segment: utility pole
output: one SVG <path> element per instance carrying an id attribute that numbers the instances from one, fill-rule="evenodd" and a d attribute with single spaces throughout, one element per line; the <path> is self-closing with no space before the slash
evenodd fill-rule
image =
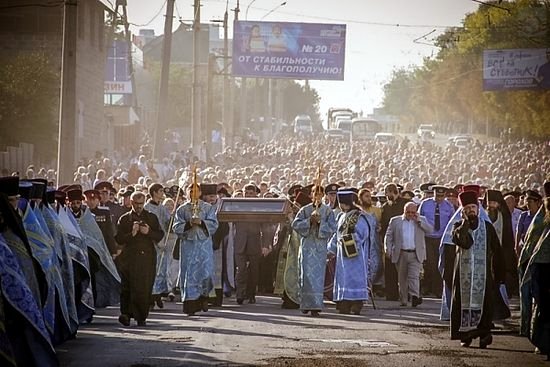
<path id="1" fill-rule="evenodd" d="M 268 133 L 267 137 L 272 137 L 275 133 L 272 119 L 273 121 L 272 96 L 272 79 L 270 78 L 268 79 L 267 80 L 267 98 L 266 111 L 265 118 L 267 125 Z"/>
<path id="2" fill-rule="evenodd" d="M 137 97 L 134 74 L 132 56 L 132 48 L 131 33 L 129 29 L 129 24 L 127 16 L 127 0 L 117 0 L 116 2 L 114 15 L 116 19 L 118 12 L 118 8 L 121 7 L 122 9 L 122 20 L 124 27 L 124 35 L 125 39 L 128 49 L 128 71 L 130 78 L 132 90 L 131 99 L 131 106 L 135 108 L 137 107 Z M 111 40 L 109 44 L 113 41 Z M 116 24 L 116 22 L 113 23 Z"/>
<path id="3" fill-rule="evenodd" d="M 200 39 L 199 40 L 200 28 L 200 0 L 194 0 L 194 11 L 193 34 L 193 64 L 192 87 L 192 105 L 191 122 L 192 126 L 191 131 L 191 146 L 195 155 L 199 156 L 201 145 L 200 139 L 201 135 L 200 129 L 201 125 L 200 111 L 201 107 L 201 103 L 199 83 L 199 53 L 200 49 L 199 45 Z"/>
<path id="4" fill-rule="evenodd" d="M 232 89 L 230 85 L 229 72 L 229 67 L 228 32 L 228 9 L 226 8 L 223 21 L 224 33 L 224 41 L 223 66 L 224 73 L 223 78 L 223 98 L 222 96 L 223 105 L 222 116 L 225 146 L 233 147 L 233 118 L 231 108 L 232 102 Z"/>
<path id="5" fill-rule="evenodd" d="M 207 89 L 207 97 L 206 122 L 202 129 L 205 131 L 206 139 L 206 157 L 209 158 L 213 149 L 212 132 L 216 124 L 213 111 L 214 91 L 213 83 L 216 70 L 216 58 L 214 54 L 209 54 L 208 61 Z"/>
<path id="6" fill-rule="evenodd" d="M 157 120 L 157 125 L 154 132 L 155 140 L 154 157 L 161 158 L 164 145 L 164 132 L 167 124 L 166 121 L 168 102 L 169 74 L 171 55 L 172 33 L 173 14 L 174 10 L 175 0 L 167 0 L 167 5 L 165 19 L 163 44 L 162 49 L 162 56 L 158 103 Z"/>
<path id="7" fill-rule="evenodd" d="M 69 183 L 73 181 L 73 175 L 76 165 L 76 155 L 75 151 L 76 143 L 76 125 L 77 121 L 76 104 L 76 73 L 77 29 L 77 0 L 67 0 L 64 3 L 63 36 L 61 75 L 60 109 L 59 118 L 58 152 L 57 159 L 57 185 L 59 186 L 65 183 Z"/>
<path id="8" fill-rule="evenodd" d="M 243 121 L 246 125 L 247 107 L 247 78 L 241 76 L 240 104 L 240 114 L 238 122 L 235 125 L 235 132 L 240 134 L 242 137 Z M 239 2 L 237 0 L 237 6 L 235 10 L 235 22 L 239 21 L 238 16 L 240 11 Z M 232 41 L 235 42 L 235 40 Z"/>

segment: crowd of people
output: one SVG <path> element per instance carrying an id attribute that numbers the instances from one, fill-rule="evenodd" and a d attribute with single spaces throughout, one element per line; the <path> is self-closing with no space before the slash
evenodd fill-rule
<path id="1" fill-rule="evenodd" d="M 451 337 L 467 347 L 478 337 L 481 349 L 491 344 L 493 321 L 510 318 L 509 299 L 519 296 L 521 308 L 520 334 L 529 337 L 540 353 L 550 355 L 550 184 L 546 175 L 550 170 L 550 145 L 531 141 L 475 143 L 467 149 L 403 140 L 393 144 L 377 143 L 354 145 L 317 138 L 281 136 L 267 143 L 239 144 L 208 159 L 196 157 L 191 151 L 175 152 L 161 160 L 153 160 L 146 145 L 134 156 L 118 154 L 84 161 L 76 168 L 73 182 L 55 185 L 55 170 L 30 166 L 24 174 L 5 172 L 0 180 L 0 361 L 9 365 L 57 366 L 54 347 L 75 336 L 80 324 L 92 322 L 97 308 L 120 305 L 120 325 L 146 327 L 149 311 L 181 297 L 184 313 L 189 316 L 221 306 L 233 295 L 237 304 L 255 304 L 258 292 L 281 296 L 281 308 L 298 310 L 313 317 L 320 317 L 326 300 L 334 302 L 339 313 L 360 315 L 364 304 L 377 295 L 404 307 L 419 307 L 426 296 L 441 298 L 441 319 L 450 321 Z M 246 203 L 248 198 L 280 198 L 289 208 L 275 220 L 219 218 L 218 212 L 224 197 Z"/>

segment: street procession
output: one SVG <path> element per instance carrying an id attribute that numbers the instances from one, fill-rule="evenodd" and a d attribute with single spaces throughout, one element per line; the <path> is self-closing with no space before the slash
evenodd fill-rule
<path id="1" fill-rule="evenodd" d="M 542 366 L 550 364 L 550 60 L 549 1 L 467 1 L 451 10 L 451 1 L 418 0 L 406 22 L 398 20 L 406 10 L 354 1 L 345 9 L 321 0 L 318 9 L 268 0 L 222 1 L 67 0 L 58 2 L 1 0 L 0 53 L 5 72 L 0 72 L 0 260 L 0 366 L 317 366 Z M 360 32 L 382 27 L 388 31 L 378 40 Z M 370 60 L 364 60 L 370 42 L 378 45 Z M 414 12 L 425 5 L 425 19 Z"/>

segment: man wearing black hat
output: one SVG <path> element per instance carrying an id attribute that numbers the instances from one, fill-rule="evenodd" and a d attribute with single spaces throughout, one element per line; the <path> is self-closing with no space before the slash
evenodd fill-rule
<path id="1" fill-rule="evenodd" d="M 0 295 L 0 315 L 2 315 L 2 342 L 0 348 L 0 361 L 1 365 L 32 366 L 58 366 L 58 361 L 48 331 L 44 325 L 42 302 L 39 286 L 43 286 L 42 290 L 48 289 L 42 271 L 33 259 L 27 237 L 20 221 L 21 219 L 14 208 L 18 193 L 17 189 L 19 181 L 17 177 L 12 178 L 2 177 L 0 183 L 0 277 L 2 284 L 10 284 L 1 288 Z"/>
<path id="2" fill-rule="evenodd" d="M 82 204 L 83 195 L 81 189 L 77 188 L 68 191 L 67 194 L 70 205 L 71 211 L 77 222 L 83 235 L 83 241 L 87 248 L 94 301 L 95 308 L 102 308 L 119 303 L 120 276 L 113 261 L 113 254 L 106 243 L 105 238 L 93 214 L 88 206 Z M 97 198 L 97 193 L 89 193 L 88 194 Z M 91 318 L 86 321 L 90 322 Z"/>
<path id="3" fill-rule="evenodd" d="M 502 252 L 497 234 L 491 222 L 479 217 L 480 210 L 476 193 L 472 192 L 464 192 L 459 195 L 462 211 L 462 219 L 454 224 L 453 231 L 453 244 L 457 246 L 457 259 L 455 263 L 452 290 L 452 301 L 450 326 L 452 340 L 460 340 L 463 347 L 469 347 L 473 339 L 480 337 L 480 348 L 485 348 L 492 343 L 491 327 L 496 303 L 499 302 L 499 284 L 504 281 L 505 275 L 502 258 Z M 474 282 L 470 279 L 480 279 Z"/>
<path id="4" fill-rule="evenodd" d="M 422 293 L 426 295 L 431 294 L 438 298 L 442 297 L 443 281 L 438 270 L 439 248 L 442 236 L 447 225 L 454 214 L 455 210 L 452 204 L 444 199 L 447 191 L 444 186 L 434 185 L 430 188 L 432 188 L 434 196 L 428 199 L 423 200 L 418 209 L 420 215 L 425 217 L 428 223 L 433 227 L 433 231 L 425 233 L 426 251 L 426 261 L 424 265 L 424 277 L 422 287 Z"/>
<path id="5" fill-rule="evenodd" d="M 484 201 L 488 212 L 489 217 L 493 224 L 500 242 L 506 267 L 506 290 L 509 297 L 518 295 L 518 282 L 519 284 L 517 269 L 517 256 L 515 252 L 515 240 L 513 235 L 511 214 L 501 192 L 497 190 L 487 189 Z"/>
<path id="6" fill-rule="evenodd" d="M 86 198 L 86 203 L 91 212 L 93 213 L 96 221 L 102 233 L 110 253 L 114 256 L 118 255 L 118 251 L 114 237 L 113 227 L 113 223 L 111 221 L 111 214 L 109 208 L 105 207 L 99 206 L 100 200 L 100 195 L 99 191 L 95 190 L 86 190 L 84 194 Z"/>
<path id="7" fill-rule="evenodd" d="M 339 187 L 339 185 L 335 183 L 333 183 L 328 185 L 324 188 L 325 196 L 325 201 L 328 206 L 333 209 L 333 210 L 337 208 L 337 200 L 336 202 L 337 195 L 337 191 Z"/>
<path id="8" fill-rule="evenodd" d="M 378 252 L 371 250 L 371 229 L 367 218 L 357 205 L 357 192 L 355 188 L 343 187 L 338 190 L 338 200 L 342 212 L 338 216 L 337 231 L 332 237 L 327 247 L 330 256 L 337 256 L 336 267 L 334 280 L 333 299 L 340 313 L 345 314 L 351 313 L 359 315 L 363 306 L 363 302 L 369 299 L 369 284 L 372 267 L 377 267 L 381 260 L 372 255 Z"/>
<path id="9" fill-rule="evenodd" d="M 100 191 L 100 205 L 108 207 L 110 211 L 111 215 L 111 220 L 113 224 L 113 229 L 116 235 L 116 223 L 118 223 L 118 219 L 127 211 L 119 205 L 111 201 L 111 194 L 113 191 L 116 195 L 113 185 L 107 181 L 103 181 L 98 183 L 94 186 L 94 190 Z"/>
<path id="10" fill-rule="evenodd" d="M 84 208 L 83 207 L 82 203 L 83 197 L 83 193 L 81 189 L 74 189 L 67 191 L 67 201 L 68 199 L 70 209 L 75 218 L 80 218 L 83 213 Z"/>

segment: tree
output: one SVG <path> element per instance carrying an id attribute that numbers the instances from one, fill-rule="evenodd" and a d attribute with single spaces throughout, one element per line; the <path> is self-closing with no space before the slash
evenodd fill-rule
<path id="1" fill-rule="evenodd" d="M 485 133 L 485 122 L 489 121 L 492 133 L 496 135 L 499 130 L 511 128 L 515 131 L 517 136 L 535 138 L 550 138 L 550 91 L 530 90 L 485 92 L 482 83 L 483 61 L 482 57 L 484 49 L 527 48 L 541 48 L 550 46 L 550 1 L 519 0 L 498 2 L 498 6 L 510 9 L 508 11 L 489 5 L 481 5 L 476 12 L 466 15 L 462 27 L 449 29 L 437 38 L 436 43 L 440 50 L 434 59 L 425 59 L 423 65 L 394 71 L 390 80 L 384 88 L 384 108 L 390 113 L 401 116 L 402 121 L 411 122 L 427 121 L 438 125 L 442 131 L 455 132 L 466 132 L 472 124 L 472 133 Z"/>
<path id="2" fill-rule="evenodd" d="M 37 52 L 28 54 L 21 54 L 4 61 L 3 65 L 0 69 L 0 120 L 2 127 L 2 134 L 0 134 L 0 145 L 17 145 L 21 142 L 33 143 L 35 148 L 35 155 L 46 161 L 55 157 L 57 149 L 59 97 L 59 76 L 46 54 Z"/>

